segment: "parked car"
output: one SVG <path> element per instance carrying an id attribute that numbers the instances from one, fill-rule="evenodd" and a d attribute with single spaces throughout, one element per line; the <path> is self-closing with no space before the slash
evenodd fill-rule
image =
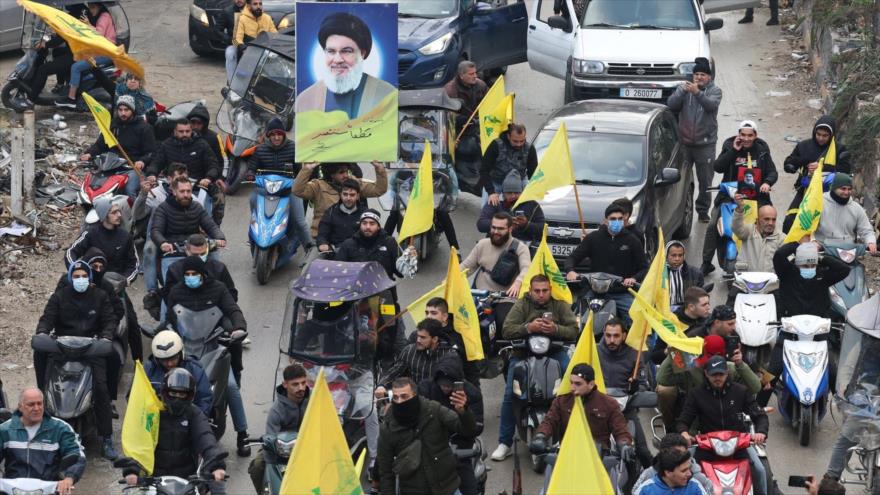
<path id="1" fill-rule="evenodd" d="M 24 21 L 23 10 L 15 0 L 0 0 L 0 52 L 14 51 L 20 49 L 31 41 L 22 39 L 22 29 Z M 117 31 L 117 41 L 128 49 L 130 44 L 129 24 L 124 10 L 117 0 L 95 0 L 95 3 L 100 3 L 105 5 L 113 18 Z M 60 10 L 66 11 L 74 17 L 79 18 L 82 11 L 86 9 L 85 0 L 34 0 L 38 3 L 46 4 Z"/>
<path id="2" fill-rule="evenodd" d="M 190 48 L 198 55 L 203 56 L 222 55 L 226 47 L 231 44 L 232 27 L 226 28 L 225 11 L 231 4 L 232 0 L 193 0 L 190 8 L 188 40 Z M 278 30 L 289 28 L 295 26 L 295 10 L 296 0 L 263 0 L 263 6 L 264 14 L 270 15 Z"/>
<path id="3" fill-rule="evenodd" d="M 570 12 L 575 12 L 572 0 L 565 0 L 567 8 L 558 13 L 554 12 L 554 0 L 534 0 L 529 18 L 528 37 L 528 60 L 532 69 L 565 80 L 564 101 L 568 102 L 594 98 L 625 98 L 664 102 L 682 80 L 691 78 L 695 57 L 705 57 L 714 65 L 710 47 L 710 32 L 723 27 L 723 19 L 706 17 L 706 13 L 758 6 L 759 0 L 591 0 L 581 18 L 573 22 Z"/>
<path id="4" fill-rule="evenodd" d="M 467 59 L 475 62 L 478 69 L 487 77 L 503 72 L 507 66 L 526 61 L 526 28 L 528 17 L 525 3 L 521 0 L 494 0 L 487 2 L 468 0 L 398 0 L 398 83 L 400 89 L 417 89 L 442 86 L 454 77 L 458 62 Z M 382 2 L 387 0 L 367 0 L 371 2 Z"/>
<path id="5" fill-rule="evenodd" d="M 656 249 L 656 225 L 661 225 L 667 238 L 685 239 L 689 236 L 693 219 L 694 180 L 691 167 L 683 167 L 683 153 L 679 142 L 675 116 L 666 106 L 649 102 L 608 99 L 597 99 L 568 104 L 556 110 L 539 129 L 532 143 L 540 159 L 562 122 L 566 125 L 581 210 L 588 231 L 598 228 L 604 218 L 604 210 L 614 199 L 629 197 L 635 205 L 632 220 L 645 235 L 645 252 L 652 256 Z M 548 243 L 555 258 L 561 263 L 581 241 L 581 230 L 574 191 L 561 189 L 561 193 L 541 203 L 548 226 Z"/>
<path id="6" fill-rule="evenodd" d="M 20 48 L 20 43 L 22 20 L 22 8 L 16 4 L 16 0 L 0 0 L 0 52 L 4 52 L 16 50 Z"/>

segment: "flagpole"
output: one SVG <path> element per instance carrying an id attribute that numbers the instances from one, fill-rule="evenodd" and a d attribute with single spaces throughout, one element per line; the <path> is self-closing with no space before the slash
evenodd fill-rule
<path id="1" fill-rule="evenodd" d="M 456 138 L 456 143 L 458 143 L 464 133 L 472 122 L 472 120 L 477 113 L 482 103 L 482 101 L 475 109 L 469 117 L 467 121 L 459 133 Z"/>
<path id="2" fill-rule="evenodd" d="M 631 380 L 635 380 L 637 376 L 640 365 L 641 357 L 642 359 L 643 350 L 646 345 L 647 338 L 648 334 L 648 331 L 644 331 L 641 342 L 637 351 L 637 357 L 634 368 L 632 373 Z"/>
<path id="3" fill-rule="evenodd" d="M 584 236 L 586 235 L 586 231 L 584 219 L 581 207 L 579 200 L 578 188 L 576 182 L 573 187 L 576 200 L 576 204 L 579 220 L 580 226 L 582 231 L 582 235 Z"/>
<path id="4" fill-rule="evenodd" d="M 403 316 L 409 312 L 409 308 L 404 308 L 401 312 L 393 316 L 390 320 L 386 322 L 376 330 L 377 334 L 396 322 L 399 318 Z"/>

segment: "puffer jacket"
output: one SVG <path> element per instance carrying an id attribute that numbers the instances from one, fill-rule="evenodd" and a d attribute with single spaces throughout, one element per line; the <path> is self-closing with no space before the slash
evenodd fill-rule
<path id="1" fill-rule="evenodd" d="M 126 122 L 114 117 L 111 123 L 111 130 L 119 143 L 133 162 L 141 161 L 149 163 L 157 147 L 152 127 L 143 119 L 133 116 Z M 102 133 L 100 134 L 96 142 L 85 151 L 93 157 L 105 153 L 112 149 L 107 146 Z M 122 156 L 115 145 L 113 148 L 118 155 Z"/>
<path id="2" fill-rule="evenodd" d="M 615 442 L 633 445 L 633 439 L 627 428 L 627 422 L 616 400 L 598 391 L 594 390 L 584 398 L 584 408 L 593 438 L 596 442 L 601 442 L 604 448 L 610 448 L 610 435 L 614 435 Z M 566 430 L 574 405 L 574 401 L 578 399 L 575 395 L 570 393 L 556 396 L 544 419 L 537 429 L 537 433 L 542 433 L 548 438 L 560 441 Z"/>
<path id="3" fill-rule="evenodd" d="M 867 244 L 876 243 L 877 238 L 872 225 L 863 207 L 851 198 L 844 204 L 839 204 L 831 195 L 831 191 L 823 194 L 823 208 L 818 227 L 813 237 L 820 242 L 853 243 L 857 238 L 862 243 Z"/>
<path id="4" fill-rule="evenodd" d="M 311 237 L 317 237 L 319 223 L 326 211 L 340 200 L 341 185 L 335 184 L 323 179 L 311 179 L 313 171 L 303 166 L 296 177 L 292 191 L 294 195 L 307 200 L 313 204 L 314 211 L 311 227 Z M 388 189 L 388 179 L 387 170 L 383 167 L 379 167 L 376 171 L 376 182 L 369 182 L 362 179 L 354 178 L 360 183 L 361 189 L 360 198 L 366 198 L 381 197 Z"/>
<path id="5" fill-rule="evenodd" d="M 61 459 L 70 455 L 78 455 L 78 461 L 64 471 L 64 477 L 70 477 L 76 482 L 81 478 L 86 466 L 86 456 L 78 436 L 66 422 L 52 417 L 45 413 L 34 437 L 28 441 L 28 433 L 21 421 L 22 415 L 20 411 L 15 411 L 12 418 L 0 425 L 0 458 L 4 465 L 3 478 L 33 478 L 49 481 L 58 480 L 59 467 Z"/>
<path id="6" fill-rule="evenodd" d="M 391 236 L 387 235 L 383 229 L 379 229 L 377 235 L 367 238 L 359 230 L 350 238 L 337 247 L 334 259 L 338 261 L 361 262 L 376 261 L 384 268 L 390 279 L 403 276 L 397 270 L 395 264 L 401 248 Z"/>
<path id="7" fill-rule="evenodd" d="M 55 334 L 59 336 L 68 336 L 97 337 L 111 340 L 118 322 L 113 306 L 107 293 L 98 287 L 91 286 L 83 293 L 77 293 L 70 284 L 57 289 L 50 297 L 38 322 L 36 333 L 48 334 L 54 330 Z"/>
<path id="8" fill-rule="evenodd" d="M 785 159 L 783 167 L 786 173 L 798 173 L 798 178 L 795 182 L 795 188 L 801 188 L 801 179 L 808 175 L 807 166 L 811 163 L 816 162 L 827 153 L 830 142 L 823 146 L 819 145 L 815 137 L 816 131 L 821 127 L 831 132 L 832 136 L 836 135 L 837 126 L 835 120 L 827 115 L 823 115 L 815 122 L 811 138 L 798 142 L 789 156 Z M 827 164 L 823 166 L 823 172 L 836 172 L 851 173 L 850 155 L 845 146 L 840 141 L 835 142 L 837 158 L 836 165 Z"/>
<path id="9" fill-rule="evenodd" d="M 477 428 L 474 413 L 467 408 L 461 413 L 447 408 L 436 402 L 418 396 L 413 399 L 420 402 L 419 418 L 415 429 L 399 423 L 391 412 L 385 415 L 385 420 L 381 427 L 379 438 L 377 461 L 380 474 L 380 493 L 384 495 L 450 495 L 456 491 L 460 482 L 457 472 L 458 463 L 449 446 L 449 438 L 454 433 L 468 438 L 475 436 Z M 392 469 L 395 456 L 417 439 L 421 439 L 421 465 L 412 476 L 399 478 L 399 490 L 395 490 L 395 482 L 396 476 Z"/>
<path id="10" fill-rule="evenodd" d="M 679 112 L 678 121 L 679 134 L 682 144 L 690 146 L 699 146 L 714 145 L 717 141 L 717 112 L 722 99 L 722 90 L 711 81 L 695 95 L 679 86 L 668 99 L 667 105 L 672 111 Z"/>
<path id="11" fill-rule="evenodd" d="M 733 216 L 732 227 L 734 233 L 742 242 L 741 247 L 738 252 L 737 261 L 742 261 L 748 264 L 748 271 L 774 272 L 773 257 L 776 251 L 782 244 L 785 236 L 777 230 L 771 235 L 764 237 L 760 233 L 756 224 L 744 224 L 744 212 L 736 209 Z"/>
<path id="12" fill-rule="evenodd" d="M 255 173 L 259 170 L 262 171 L 279 171 L 290 174 L 294 176 L 300 172 L 301 165 L 295 161 L 295 145 L 293 141 L 285 139 L 281 146 L 277 148 L 267 141 L 256 148 L 248 163 L 248 168 L 250 172 Z"/>
<path id="13" fill-rule="evenodd" d="M 345 241 L 353 236 L 358 230 L 359 219 L 365 209 L 360 203 L 356 203 L 354 209 L 349 212 L 341 202 L 338 202 L 325 212 L 319 223 L 318 231 L 316 239 L 316 243 L 319 245 L 325 244 L 333 246 L 339 246 Z"/>
<path id="14" fill-rule="evenodd" d="M 242 8 L 236 23 L 232 43 L 237 46 L 253 41 L 261 32 L 277 33 L 277 29 L 271 16 L 264 12 L 259 18 L 255 18 L 249 7 Z"/>
<path id="15" fill-rule="evenodd" d="M 202 285 L 196 289 L 191 289 L 183 283 L 179 283 L 170 290 L 167 300 L 168 311 L 167 316 L 168 322 L 172 327 L 176 327 L 176 312 L 171 310 L 175 305 L 179 304 L 183 307 L 193 311 L 201 311 L 213 307 L 218 307 L 226 318 L 231 321 L 232 329 L 247 330 L 246 321 L 241 310 L 232 297 L 224 284 L 205 276 Z"/>
<path id="16" fill-rule="evenodd" d="M 824 256 L 820 258 L 815 277 L 811 279 L 805 279 L 801 277 L 799 269 L 789 257 L 795 255 L 798 243 L 792 242 L 781 246 L 774 255 L 773 263 L 775 272 L 779 279 L 779 288 L 777 292 L 777 307 L 779 316 L 789 316 L 801 314 L 810 314 L 826 318 L 831 309 L 831 301 L 828 288 L 843 280 L 849 274 L 850 268 L 847 264 L 840 260 L 831 256 Z"/>
<path id="17" fill-rule="evenodd" d="M 198 233 L 200 229 L 204 230 L 207 236 L 212 239 L 225 239 L 225 236 L 204 208 L 193 200 L 188 207 L 182 208 L 173 196 L 168 196 L 165 201 L 157 207 L 153 214 L 150 236 L 154 243 L 158 246 L 165 242 L 182 242 L 190 235 Z"/>
<path id="18" fill-rule="evenodd" d="M 745 432 L 749 431 L 742 419 L 741 413 L 749 414 L 754 424 L 755 432 L 767 435 L 769 428 L 769 423 L 766 413 L 756 402 L 755 395 L 751 393 L 746 386 L 738 383 L 733 383 L 728 380 L 721 389 L 716 389 L 706 382 L 702 386 L 691 389 L 688 394 L 681 413 L 676 422 L 676 429 L 679 433 L 689 431 L 695 420 L 699 420 L 700 432 L 708 432 L 726 430 Z"/>
<path id="19" fill-rule="evenodd" d="M 200 103 L 193 107 L 187 116 L 187 120 L 191 120 L 196 117 L 204 122 L 204 129 L 196 134 L 206 143 L 213 153 L 218 165 L 221 169 L 224 162 L 224 156 L 221 148 L 222 144 L 218 134 L 209 128 L 210 120 L 210 114 L 205 106 Z"/>
<path id="20" fill-rule="evenodd" d="M 155 176 L 164 171 L 167 172 L 168 167 L 173 163 L 182 163 L 186 165 L 190 179 L 199 180 L 207 178 L 212 181 L 218 179 L 221 171 L 216 157 L 208 143 L 195 134 L 190 142 L 184 142 L 173 136 L 162 142 L 159 146 L 145 170 L 145 176 Z"/>

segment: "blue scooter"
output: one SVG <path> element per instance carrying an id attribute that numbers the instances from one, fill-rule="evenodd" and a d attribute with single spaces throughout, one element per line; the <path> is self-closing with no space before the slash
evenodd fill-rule
<path id="1" fill-rule="evenodd" d="M 737 181 L 721 182 L 717 188 L 708 188 L 711 190 L 715 189 L 719 191 L 719 195 L 722 195 L 730 200 L 723 203 L 719 206 L 719 213 L 718 222 L 716 226 L 719 237 L 716 250 L 718 264 L 727 275 L 733 274 L 738 253 L 736 243 L 732 228 L 732 221 L 736 204 L 733 200 L 737 192 L 738 186 Z"/>
<path id="2" fill-rule="evenodd" d="M 255 179 L 255 190 L 250 199 L 251 219 L 249 229 L 249 240 L 258 282 L 262 285 L 266 284 L 272 271 L 282 267 L 291 260 L 299 244 L 299 239 L 287 237 L 288 223 L 294 220 L 290 219 L 291 198 L 290 194 L 294 181 L 290 176 L 274 173 L 257 175 Z"/>

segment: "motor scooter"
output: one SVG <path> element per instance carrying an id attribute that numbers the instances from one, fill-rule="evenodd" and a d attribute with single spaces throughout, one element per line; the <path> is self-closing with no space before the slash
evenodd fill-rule
<path id="1" fill-rule="evenodd" d="M 595 272 L 584 274 L 578 274 L 578 280 L 568 282 L 576 296 L 573 309 L 578 319 L 579 328 L 585 323 L 589 312 L 593 312 L 593 334 L 597 340 L 603 335 L 606 322 L 613 316 L 618 316 L 616 302 L 607 296 L 608 292 L 614 287 L 622 286 L 623 277 L 603 272 Z M 587 284 L 588 290 L 583 289 L 583 282 Z"/>
<path id="2" fill-rule="evenodd" d="M 93 370 L 89 360 L 109 357 L 114 352 L 112 341 L 91 337 L 67 336 L 56 336 L 41 333 L 33 336 L 31 342 L 32 347 L 35 351 L 47 354 L 49 359 L 46 369 L 45 409 L 48 414 L 68 422 L 75 431 L 82 436 L 86 435 L 90 426 L 94 427 L 93 401 Z"/>
<path id="3" fill-rule="evenodd" d="M 783 343 L 783 371 L 776 391 L 780 414 L 798 431 L 799 443 L 803 446 L 809 445 L 813 429 L 826 413 L 829 391 L 829 364 L 828 341 L 815 339 L 820 336 L 829 333 L 833 327 L 843 327 L 839 324 L 832 324 L 830 319 L 811 315 L 795 315 L 770 324 L 781 330 L 787 338 Z"/>
<path id="4" fill-rule="evenodd" d="M 777 486 L 763 445 L 752 443 L 755 433 L 754 424 L 748 414 L 741 414 L 742 421 L 749 429 L 748 433 L 730 430 L 710 432 L 697 435 L 694 440 L 696 447 L 694 458 L 700 465 L 702 471 L 712 483 L 716 494 L 754 494 L 754 483 L 750 458 L 744 451 L 752 447 L 757 453 L 765 473 L 767 485 L 765 492 L 769 494 L 780 493 Z M 767 408 L 768 412 L 773 408 Z"/>
<path id="5" fill-rule="evenodd" d="M 472 288 L 471 292 L 479 318 L 481 338 L 485 359 L 481 362 L 481 378 L 491 379 L 501 374 L 503 364 L 498 354 L 497 340 L 502 333 L 503 327 L 503 322 L 516 300 L 510 297 L 504 292 L 493 292 Z"/>
<path id="6" fill-rule="evenodd" d="M 228 452 L 223 452 L 209 459 L 201 459 L 195 474 L 185 479 L 180 477 L 172 476 L 138 476 L 137 483 L 133 486 L 128 485 L 125 479 L 120 480 L 119 484 L 125 486 L 122 490 L 123 494 L 163 495 L 197 495 L 209 492 L 211 483 L 215 481 L 211 471 L 216 470 L 217 463 L 228 456 Z M 121 469 L 135 469 L 140 470 L 139 464 L 131 458 L 121 457 L 113 462 L 113 467 Z"/>
<path id="7" fill-rule="evenodd" d="M 30 478 L 0 478 L 0 495 L 56 495 L 58 481 L 48 481 L 40 479 Z M 59 475 L 79 461 L 79 456 L 74 454 L 63 457 L 60 461 L 59 466 Z"/>
<path id="8" fill-rule="evenodd" d="M 250 199 L 251 220 L 248 231 L 251 252 L 258 282 L 261 286 L 267 283 L 273 270 L 280 269 L 292 259 L 300 243 L 298 238 L 287 237 L 289 223 L 295 221 L 291 216 L 291 201 L 299 201 L 299 198 L 293 198 L 290 194 L 294 181 L 290 176 L 275 172 L 263 175 L 259 170 L 255 180 L 256 188 Z"/>
<path id="9" fill-rule="evenodd" d="M 482 443 L 480 439 L 476 438 L 472 447 L 468 449 L 461 449 L 451 444 L 450 446 L 456 459 L 460 461 L 466 460 L 470 460 L 472 466 L 474 471 L 474 476 L 477 482 L 477 494 L 482 495 L 485 493 L 485 487 L 488 475 L 488 470 L 485 461 L 487 454 L 483 449 Z"/>
<path id="10" fill-rule="evenodd" d="M 215 437 L 219 440 L 225 432 L 228 401 L 227 385 L 231 371 L 231 357 L 227 346 L 243 341 L 248 335 L 246 331 L 238 330 L 230 332 L 222 326 L 223 315 L 219 307 L 212 307 L 199 311 L 190 310 L 178 304 L 169 309 L 175 312 L 177 320 L 176 328 L 172 328 L 164 320 L 155 328 L 141 327 L 142 333 L 149 338 L 153 338 L 158 331 L 168 328 L 177 332 L 182 338 L 186 355 L 196 358 L 202 366 L 210 382 L 213 395 L 211 422 Z"/>
<path id="11" fill-rule="evenodd" d="M 849 309 L 858 304 L 867 300 L 869 296 L 869 292 L 866 282 L 865 268 L 860 259 L 866 254 L 867 245 L 859 243 L 835 243 L 825 242 L 824 247 L 824 253 L 840 260 L 847 264 L 850 270 L 845 279 L 830 287 L 829 292 L 832 304 L 832 322 L 844 323 Z M 831 340 L 833 347 L 840 348 L 841 335 L 833 332 Z"/>
<path id="12" fill-rule="evenodd" d="M 718 187 L 711 187 L 706 190 L 717 190 L 721 196 L 726 200 L 719 205 L 719 211 L 718 220 L 716 226 L 718 237 L 716 251 L 716 255 L 719 266 L 728 275 L 734 272 L 736 259 L 738 254 L 737 247 L 732 228 L 732 222 L 736 205 L 733 198 L 737 195 L 738 182 L 734 181 L 720 183 Z"/>
<path id="13" fill-rule="evenodd" d="M 254 439 L 248 439 L 249 444 L 261 446 L 264 452 L 268 453 L 275 462 L 266 462 L 265 464 L 262 489 L 259 493 L 263 495 L 278 495 L 280 490 L 280 486 L 286 470 L 289 458 L 293 451 L 298 435 L 298 431 L 282 431 L 275 435 L 263 435 L 262 437 Z M 264 455 L 262 452 L 257 455 Z"/>
<path id="14" fill-rule="evenodd" d="M 627 419 L 627 427 L 633 437 L 637 454 L 639 453 L 638 442 L 648 442 L 638 417 L 638 410 L 643 409 L 655 409 L 658 404 L 657 393 L 647 390 L 639 390 L 631 394 L 626 390 L 618 388 L 606 388 L 606 394 L 617 401 L 623 414 Z M 641 465 L 631 464 L 626 464 L 627 478 L 630 482 L 624 486 L 625 492 L 629 492 L 638 478 Z M 646 443 L 644 445 L 646 453 L 641 456 L 639 462 L 650 462 L 650 457 Z M 641 457 L 649 457 L 644 460 Z"/>
<path id="15" fill-rule="evenodd" d="M 741 341 L 743 360 L 757 373 L 769 363 L 772 346 L 777 337 L 776 327 L 768 324 L 777 318 L 776 302 L 773 293 L 778 287 L 778 278 L 775 273 L 767 272 L 734 272 L 733 286 L 740 292 L 736 295 L 734 306 L 736 314 L 736 329 Z"/>
<path id="16" fill-rule="evenodd" d="M 135 199 L 125 195 L 125 188 L 129 178 L 128 173 L 131 169 L 128 165 L 127 161 L 113 152 L 108 152 L 94 158 L 90 165 L 91 170 L 86 173 L 78 194 L 78 201 L 86 214 L 85 219 L 85 224 L 93 224 L 98 222 L 98 216 L 94 209 L 94 202 L 99 198 L 104 197 L 108 198 L 122 209 L 123 219 L 123 227 L 130 231 L 132 224 L 132 207 Z"/>

